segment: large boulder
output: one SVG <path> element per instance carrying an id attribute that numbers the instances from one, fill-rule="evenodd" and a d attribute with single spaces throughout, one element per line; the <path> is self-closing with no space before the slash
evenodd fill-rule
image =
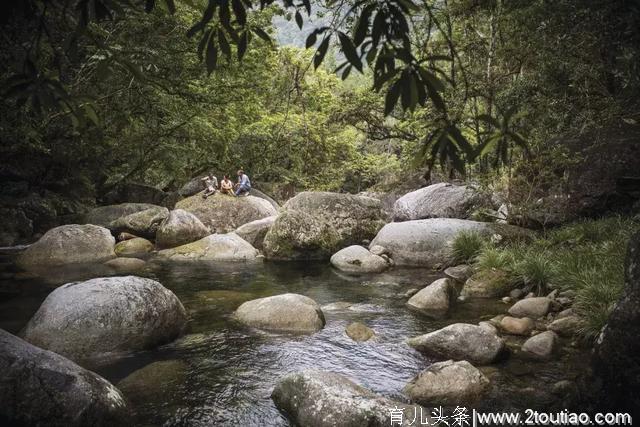
<path id="1" fill-rule="evenodd" d="M 484 196 L 476 189 L 469 186 L 455 185 L 448 183 L 437 183 L 409 193 L 401 197 L 395 202 L 393 210 L 393 220 L 402 221 L 432 218 L 458 218 L 465 219 L 470 217 L 474 210 L 483 207 L 490 207 L 490 199 Z"/>
<path id="2" fill-rule="evenodd" d="M 167 208 L 158 206 L 124 216 L 117 219 L 111 222 L 108 227 L 114 234 L 118 234 L 124 232 L 149 239 L 155 239 L 156 233 L 160 225 L 169 215 L 169 211 Z"/>
<path id="3" fill-rule="evenodd" d="M 337 252 L 331 257 L 330 261 L 333 266 L 338 269 L 350 273 L 379 273 L 387 269 L 389 265 L 385 259 L 380 256 L 372 254 L 368 249 L 358 245 L 352 245 Z"/>
<path id="4" fill-rule="evenodd" d="M 239 227 L 235 232 L 236 234 L 256 248 L 261 250 L 263 247 L 263 242 L 266 235 L 277 219 L 275 215 L 247 223 Z"/>
<path id="5" fill-rule="evenodd" d="M 0 420 L 3 426 L 123 426 L 129 424 L 126 402 L 120 392 L 110 383 L 98 375 L 79 366 L 71 361 L 56 353 L 38 348 L 5 331 L 0 328 L 0 370 L 2 374 L 0 378 Z"/>
<path id="6" fill-rule="evenodd" d="M 394 425 L 410 426 L 410 416 L 422 413 L 431 426 L 432 424 L 428 409 L 414 405 L 410 405 L 384 398 L 360 386 L 343 376 L 336 373 L 316 370 L 306 370 L 301 372 L 295 372 L 287 375 L 278 381 L 271 396 L 276 406 L 290 418 L 295 425 L 321 427 L 359 427 L 363 426 L 376 427 L 387 427 L 392 425 L 392 410 L 397 409 L 400 415 L 401 422 Z"/>
<path id="7" fill-rule="evenodd" d="M 384 224 L 384 214 L 379 200 L 367 197 L 325 192 L 302 192 L 291 199 L 283 206 L 284 211 L 278 218 L 265 237 L 264 246 L 265 255 L 272 259 L 327 259 L 339 249 L 350 245 L 361 244 L 363 240 L 370 240 Z"/>
<path id="8" fill-rule="evenodd" d="M 452 406 L 472 406 L 481 401 L 490 388 L 490 381 L 485 375 L 467 361 L 448 361 L 434 363 L 415 377 L 405 386 L 404 391 L 413 401 L 429 407 Z"/>
<path id="9" fill-rule="evenodd" d="M 455 286 L 449 278 L 443 278 L 435 281 L 418 292 L 407 301 L 407 306 L 411 309 L 436 319 L 440 319 L 446 316 L 449 310 L 451 305 L 455 300 L 457 296 L 457 292 Z"/>
<path id="10" fill-rule="evenodd" d="M 133 276 L 98 278 L 82 282 L 70 283 L 60 287 L 51 292 L 20 334 L 25 340 L 40 347 L 54 351 L 79 363 L 89 362 L 111 354 L 147 349 L 170 341 L 181 335 L 185 328 L 187 319 L 185 310 L 178 298 L 170 291 L 154 280 Z"/>
<path id="11" fill-rule="evenodd" d="M 71 224 L 54 228 L 45 233 L 39 240 L 27 248 L 17 259 L 17 264 L 21 267 L 28 270 L 68 264 L 83 263 L 97 263 L 106 261 L 116 256 L 114 252 L 115 240 L 107 228 L 89 224 L 83 225 Z"/>
<path id="12" fill-rule="evenodd" d="M 640 357 L 640 338 L 640 272 L 640 232 L 631 237 L 625 262 L 625 285 L 621 296 L 610 315 L 595 344 L 592 362 L 595 374 L 602 382 L 602 387 L 600 395 L 603 409 L 613 409 L 627 411 L 632 408 L 635 415 L 640 417 Z"/>
<path id="13" fill-rule="evenodd" d="M 89 224 L 99 225 L 107 228 L 111 222 L 127 215 L 137 212 L 156 207 L 159 207 L 157 205 L 145 203 L 121 203 L 121 204 L 101 206 L 92 209 L 83 216 L 82 223 Z"/>
<path id="14" fill-rule="evenodd" d="M 168 213 L 169 214 L 162 222 L 158 228 L 156 234 L 156 246 L 160 249 L 176 247 L 199 240 L 210 234 L 208 228 L 194 215 L 182 209 L 176 209 Z"/>
<path id="15" fill-rule="evenodd" d="M 251 190 L 250 191 L 250 195 L 263 199 L 269 202 L 274 208 L 274 209 L 279 210 L 280 206 L 277 201 L 273 199 L 273 198 L 262 191 L 253 186 Z"/>
<path id="16" fill-rule="evenodd" d="M 254 247 L 234 233 L 228 233 L 226 234 L 213 234 L 191 243 L 169 249 L 159 251 L 158 255 L 163 258 L 181 261 L 252 261 L 256 260 L 259 253 Z"/>
<path id="17" fill-rule="evenodd" d="M 324 315 L 319 305 L 312 299 L 302 295 L 288 293 L 244 302 L 235 312 L 235 318 L 246 325 L 261 329 L 284 332 L 312 333 L 322 329 L 325 324 Z"/>
<path id="18" fill-rule="evenodd" d="M 221 233 L 227 233 L 233 231 L 242 225 L 253 221 L 275 215 L 277 214 L 277 210 L 266 200 L 254 196 L 236 197 L 225 195 L 218 192 L 213 195 L 205 199 L 199 195 L 195 195 L 184 199 L 175 204 L 176 209 L 182 209 L 195 215 L 205 226 L 209 227 L 212 232 Z"/>
<path id="19" fill-rule="evenodd" d="M 370 247 L 377 245 L 385 247 L 389 252 L 396 265 L 431 267 L 445 267 L 453 263 L 454 259 L 451 250 L 451 246 L 456 236 L 461 232 L 476 232 L 482 235 L 489 236 L 496 234 L 509 238 L 527 235 L 526 231 L 517 227 L 499 224 L 479 222 L 461 219 L 445 218 L 428 219 L 390 223 L 385 225 L 371 242 Z"/>
<path id="20" fill-rule="evenodd" d="M 498 358 L 505 348 L 504 342 L 495 334 L 479 326 L 461 323 L 456 323 L 430 333 L 409 339 L 407 344 L 426 355 L 442 359 L 466 360 L 474 364 L 483 365 L 490 364 Z"/>

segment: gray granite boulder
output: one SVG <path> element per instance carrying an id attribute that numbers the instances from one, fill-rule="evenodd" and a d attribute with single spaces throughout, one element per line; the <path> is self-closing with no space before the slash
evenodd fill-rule
<path id="1" fill-rule="evenodd" d="M 275 404 L 295 425 L 321 427 L 359 427 L 363 426 L 374 427 L 387 427 L 391 425 L 391 410 L 396 409 L 402 414 L 401 423 L 395 425 L 410 426 L 410 417 L 415 413 L 420 414 L 421 410 L 429 424 L 433 425 L 429 409 L 392 400 L 380 396 L 362 387 L 343 376 L 336 373 L 316 370 L 306 370 L 289 374 L 278 381 L 271 396 Z"/>
<path id="2" fill-rule="evenodd" d="M 263 247 L 264 238 L 277 219 L 277 215 L 273 215 L 268 217 L 256 220 L 245 224 L 236 229 L 235 233 L 256 248 L 261 250 Z"/>
<path id="3" fill-rule="evenodd" d="M 19 255 L 16 261 L 19 266 L 28 270 L 68 264 L 91 263 L 100 263 L 116 257 L 114 250 L 115 240 L 108 229 L 94 225 L 81 225 L 73 224 L 60 226 L 47 231 L 38 241 L 31 245 Z"/>
<path id="4" fill-rule="evenodd" d="M 387 269 L 389 265 L 385 259 L 380 256 L 372 254 L 368 249 L 358 245 L 352 245 L 337 252 L 331 257 L 330 261 L 333 266 L 338 269 L 350 273 L 379 273 Z"/>
<path id="5" fill-rule="evenodd" d="M 442 359 L 465 360 L 478 365 L 490 364 L 498 358 L 505 348 L 504 342 L 495 334 L 479 326 L 461 323 L 456 323 L 424 335 L 409 339 L 408 344 L 417 350 L 429 356 Z"/>
<path id="6" fill-rule="evenodd" d="M 469 218 L 474 211 L 480 208 L 487 208 L 491 206 L 490 199 L 484 196 L 477 190 L 469 186 L 455 185 L 448 183 L 437 183 L 408 193 L 396 200 L 393 209 L 393 220 L 402 221 L 432 218 L 457 218 L 464 219 Z"/>
<path id="7" fill-rule="evenodd" d="M 319 305 L 309 297 L 297 294 L 289 293 L 257 299 L 245 302 L 235 311 L 234 316 L 237 320 L 249 326 L 261 329 L 280 332 L 313 333 L 322 329 L 325 324 L 324 315 Z"/>
<path id="8" fill-rule="evenodd" d="M 190 243 L 201 239 L 210 234 L 209 229 L 194 215 L 182 209 L 176 209 L 169 212 L 168 216 L 160 223 L 155 236 L 157 248 L 162 249 L 175 247 Z"/>
<path id="9" fill-rule="evenodd" d="M 118 277 L 100 278 L 64 285 L 51 292 L 20 334 L 26 341 L 43 348 L 54 351 L 79 363 L 90 362 L 115 354 L 147 349 L 169 342 L 181 335 L 185 329 L 187 320 L 185 309 L 173 293 L 154 280 L 133 276 L 122 276 Z"/>
<path id="10" fill-rule="evenodd" d="M 230 261 L 235 262 L 256 261 L 259 254 L 258 250 L 234 233 L 228 233 L 226 234 L 213 234 L 191 243 L 169 249 L 162 250 L 158 252 L 158 256 L 161 258 L 179 261 Z"/>
<path id="11" fill-rule="evenodd" d="M 490 386 L 490 381 L 485 375 L 467 361 L 448 361 L 434 363 L 415 377 L 405 386 L 404 391 L 412 400 L 422 405 L 429 407 L 452 406 L 463 406 L 467 407 L 476 405 L 488 393 Z"/>
<path id="12" fill-rule="evenodd" d="M 447 313 L 457 297 L 457 292 L 455 286 L 451 280 L 447 278 L 440 278 L 419 291 L 408 300 L 407 305 L 410 309 L 417 311 L 431 318 L 440 319 L 446 317 Z"/>
<path id="13" fill-rule="evenodd" d="M 0 329 L 0 370 L 2 374 L 0 378 L 0 420 L 4 425 L 27 426 L 58 426 L 62 427 L 107 426 L 125 426 L 129 424 L 127 404 L 119 390 L 102 377 L 77 365 L 59 354 L 39 348 L 5 331 Z"/>

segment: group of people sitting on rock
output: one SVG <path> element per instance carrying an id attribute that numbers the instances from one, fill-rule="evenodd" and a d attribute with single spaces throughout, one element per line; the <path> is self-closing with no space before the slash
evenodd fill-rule
<path id="1" fill-rule="evenodd" d="M 206 191 L 202 194 L 204 199 L 214 194 L 219 190 L 223 194 L 234 196 L 248 196 L 251 189 L 251 183 L 249 178 L 242 169 L 237 171 L 238 180 L 235 185 L 232 182 L 227 175 L 224 175 L 219 187 L 217 178 L 212 174 L 204 177 L 202 180 Z"/>

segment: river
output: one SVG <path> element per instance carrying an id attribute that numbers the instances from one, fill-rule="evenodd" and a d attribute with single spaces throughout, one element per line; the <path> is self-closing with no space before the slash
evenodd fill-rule
<path id="1" fill-rule="evenodd" d="M 508 307 L 500 301 L 475 299 L 457 304 L 446 320 L 434 321 L 407 310 L 405 294 L 407 290 L 424 286 L 442 275 L 428 270 L 414 269 L 395 269 L 390 272 L 373 276 L 353 277 L 337 272 L 326 263 L 261 263 L 255 264 L 163 263 L 149 262 L 146 269 L 138 274 L 157 280 L 176 294 L 185 306 L 190 319 L 187 334 L 174 342 L 152 350 L 135 353 L 91 368 L 121 388 L 133 408 L 136 426 L 209 426 L 214 425 L 255 426 L 286 426 L 290 424 L 270 400 L 270 393 L 278 379 L 289 372 L 310 368 L 335 371 L 384 396 L 404 400 L 401 390 L 412 377 L 433 362 L 407 345 L 406 338 L 426 333 L 454 322 L 474 323 L 505 312 Z M 486 408 L 507 410 L 533 407 L 548 409 L 560 400 L 549 393 L 552 384 L 563 379 L 576 379 L 586 363 L 588 357 L 583 350 L 569 349 L 558 361 L 547 363 L 524 362 L 513 357 L 491 367 L 483 368 L 494 384 L 493 391 L 484 404 Z M 307 295 L 323 306 L 337 302 L 353 303 L 349 308 L 325 309 L 326 328 L 312 335 L 295 335 L 266 333 L 242 326 L 232 318 L 233 311 L 244 301 L 288 292 Z M 100 266 L 50 271 L 45 279 L 16 274 L 9 256 L 1 258 L 0 295 L 0 327 L 16 334 L 33 314 L 51 289 L 60 283 L 104 275 L 108 273 Z M 346 326 L 353 321 L 364 322 L 376 332 L 376 338 L 362 344 L 352 341 L 344 332 Z M 516 345 L 522 340 L 512 338 L 509 344 Z"/>

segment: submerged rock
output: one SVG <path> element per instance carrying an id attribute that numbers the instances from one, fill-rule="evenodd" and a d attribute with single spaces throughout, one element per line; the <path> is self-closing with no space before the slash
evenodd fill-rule
<path id="1" fill-rule="evenodd" d="M 105 265 L 113 269 L 118 272 L 134 272 L 140 270 L 146 266 L 146 261 L 136 258 L 119 257 L 106 262 L 105 261 Z"/>
<path id="2" fill-rule="evenodd" d="M 522 354 L 526 357 L 542 360 L 547 360 L 552 358 L 558 347 L 559 343 L 559 339 L 556 333 L 552 331 L 545 331 L 530 338 L 522 345 L 521 350 Z"/>
<path id="3" fill-rule="evenodd" d="M 4 425 L 37 426 L 110 426 L 122 426 L 129 425 L 128 412 L 125 401 L 119 390 L 100 376 L 79 366 L 71 361 L 56 353 L 38 348 L 5 331 L 0 328 L 0 372 L 0 400 L 2 404 L 0 408 L 0 418 Z"/>
<path id="4" fill-rule="evenodd" d="M 404 414 L 401 425 L 408 426 L 410 418 L 415 412 L 420 416 L 421 410 L 430 425 L 433 425 L 427 409 L 414 405 L 410 405 L 384 398 L 356 384 L 344 376 L 331 372 L 315 370 L 307 370 L 289 374 L 279 380 L 274 389 L 271 396 L 278 409 L 286 414 L 296 425 L 320 427 L 358 427 L 363 426 L 376 427 L 391 426 L 391 412 L 395 407 L 399 412 Z"/>
<path id="5" fill-rule="evenodd" d="M 443 278 L 435 281 L 418 292 L 408 300 L 407 305 L 410 308 L 435 319 L 446 317 L 451 305 L 455 300 L 457 296 L 457 292 L 451 280 L 447 278 Z"/>
<path id="6" fill-rule="evenodd" d="M 322 329 L 325 324 L 325 318 L 319 305 L 312 299 L 302 295 L 289 293 L 285 294 L 262 298 L 245 302 L 235 312 L 236 319 L 245 324 L 256 328 L 274 331 L 289 332 L 312 333 Z"/>
<path id="7" fill-rule="evenodd" d="M 182 209 L 193 214 L 206 226 L 213 232 L 218 233 L 228 233 L 233 231 L 242 225 L 277 214 L 277 210 L 266 200 L 254 196 L 236 197 L 222 194 L 218 192 L 217 193 L 205 199 L 200 195 L 195 195 L 182 200 L 175 204 L 176 209 Z"/>
<path id="8" fill-rule="evenodd" d="M 77 362 L 91 361 L 109 354 L 147 349 L 170 341 L 181 335 L 185 328 L 187 319 L 184 307 L 173 293 L 154 280 L 133 276 L 98 278 L 82 282 L 66 284 L 54 290 L 45 300 L 21 333 L 25 340 L 40 347 L 54 351 Z"/>
<path id="9" fill-rule="evenodd" d="M 537 319 L 546 316 L 551 307 L 551 300 L 546 297 L 533 297 L 529 298 L 526 298 L 515 303 L 508 311 L 513 317 L 528 317 L 533 319 Z"/>
<path id="10" fill-rule="evenodd" d="M 153 243 L 146 239 L 139 237 L 134 237 L 134 238 L 121 241 L 116 244 L 114 249 L 117 256 L 122 257 L 133 257 L 146 254 L 151 252 L 155 249 Z"/>
<path id="11" fill-rule="evenodd" d="M 136 404 L 143 404 L 175 392 L 185 380 L 187 365 L 183 362 L 179 360 L 165 360 L 151 363 L 135 371 L 120 381 L 117 385 L 131 403 Z"/>
<path id="12" fill-rule="evenodd" d="M 351 273 L 378 273 L 387 269 L 389 265 L 382 257 L 371 253 L 368 249 L 358 245 L 352 245 L 337 252 L 331 257 L 330 261 L 333 266 L 339 270 Z"/>
<path id="13" fill-rule="evenodd" d="M 160 208 L 157 205 L 145 203 L 122 203 L 120 204 L 102 206 L 95 208 L 86 213 L 83 218 L 83 223 L 98 225 L 104 227 L 108 227 L 111 222 L 128 215 L 152 208 Z"/>
<path id="14" fill-rule="evenodd" d="M 226 234 L 213 234 L 194 242 L 174 248 L 162 250 L 157 253 L 160 257 L 173 260 L 184 261 L 194 260 L 199 261 L 255 261 L 259 253 L 254 247 L 234 233 Z"/>
<path id="15" fill-rule="evenodd" d="M 242 238 L 258 249 L 262 249 L 264 239 L 267 233 L 276 221 L 277 216 L 275 215 L 247 223 L 239 227 L 235 232 Z"/>
<path id="16" fill-rule="evenodd" d="M 481 372 L 467 361 L 455 361 L 449 360 L 432 364 L 414 378 L 405 386 L 404 391 L 413 401 L 429 407 L 444 406 L 472 406 L 480 402 L 489 390 L 490 382 Z"/>
<path id="17" fill-rule="evenodd" d="M 456 323 L 430 333 L 409 339 L 408 344 L 417 350 L 429 356 L 443 359 L 466 360 L 474 364 L 482 365 L 489 364 L 496 360 L 505 348 L 503 341 L 494 334 L 479 326 L 461 323 Z"/>
<path id="18" fill-rule="evenodd" d="M 452 244 L 456 236 L 461 232 L 476 232 L 482 235 L 489 236 L 495 233 L 511 237 L 515 236 L 526 235 L 526 231 L 517 227 L 498 224 L 478 222 L 460 219 L 436 218 L 429 219 L 390 223 L 385 225 L 373 240 L 370 246 L 379 245 L 386 247 L 396 265 L 428 267 L 445 267 L 451 265 L 454 260 L 451 249 Z"/>
<path id="19" fill-rule="evenodd" d="M 346 246 L 357 244 L 372 238 L 384 224 L 384 214 L 379 200 L 362 196 L 324 192 L 302 192 L 291 199 L 283 206 L 284 210 L 266 235 L 264 242 L 264 251 L 267 258 L 284 260 L 293 259 L 328 259 L 333 253 Z"/>
<path id="20" fill-rule="evenodd" d="M 570 337 L 577 334 L 582 325 L 582 322 L 580 318 L 574 315 L 558 318 L 552 322 L 547 326 L 548 329 L 555 332 L 561 336 Z"/>
<path id="21" fill-rule="evenodd" d="M 432 218 L 457 218 L 464 219 L 469 218 L 474 211 L 480 208 L 487 208 L 491 206 L 489 198 L 485 197 L 477 190 L 468 186 L 455 185 L 448 183 L 437 183 L 406 194 L 396 201 L 393 208 L 393 217 L 395 221 L 402 221 Z"/>
<path id="22" fill-rule="evenodd" d="M 116 257 L 114 250 L 115 240 L 107 228 L 88 224 L 84 225 L 72 224 L 54 228 L 45 233 L 39 240 L 30 246 L 18 256 L 16 263 L 22 268 L 29 270 L 44 267 L 81 263 L 99 263 Z"/>
<path id="23" fill-rule="evenodd" d="M 159 249 L 172 248 L 193 242 L 201 239 L 210 234 L 208 228 L 194 215 L 182 209 L 175 209 L 169 213 L 159 226 L 156 233 L 156 245 Z"/>
<path id="24" fill-rule="evenodd" d="M 347 326 L 345 331 L 348 336 L 353 340 L 357 342 L 363 342 L 368 340 L 375 336 L 375 334 L 373 330 L 364 324 L 360 322 L 353 322 Z"/>
<path id="25" fill-rule="evenodd" d="M 115 234 L 125 232 L 149 239 L 154 239 L 160 223 L 166 219 L 169 214 L 168 208 L 158 206 L 130 214 L 119 218 L 111 222 L 108 228 Z"/>

